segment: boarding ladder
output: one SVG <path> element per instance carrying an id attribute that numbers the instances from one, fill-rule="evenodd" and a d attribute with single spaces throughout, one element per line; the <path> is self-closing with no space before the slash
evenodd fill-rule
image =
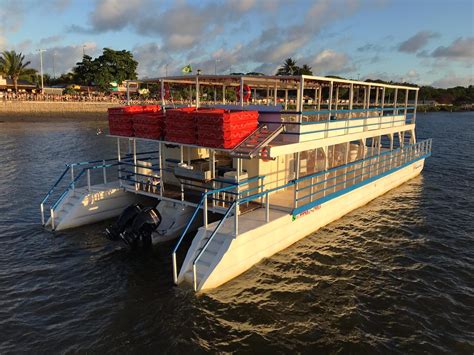
<path id="1" fill-rule="evenodd" d="M 275 129 L 269 129 L 266 124 L 259 127 L 253 132 L 245 139 L 233 149 L 230 155 L 236 158 L 251 159 L 258 156 L 266 157 L 267 156 L 261 153 L 261 149 L 267 146 L 271 142 L 284 130 L 284 126 L 280 125 Z"/>

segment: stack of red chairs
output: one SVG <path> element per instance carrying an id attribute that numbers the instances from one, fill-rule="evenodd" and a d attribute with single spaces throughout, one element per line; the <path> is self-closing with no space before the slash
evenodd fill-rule
<path id="1" fill-rule="evenodd" d="M 241 142 L 258 127 L 258 111 L 227 111 L 218 110 L 200 110 L 195 113 L 197 125 L 197 141 L 198 145 L 215 148 L 232 149 Z"/>
<path id="2" fill-rule="evenodd" d="M 140 113 L 133 116 L 133 126 L 135 138 L 136 137 L 152 139 L 161 139 L 164 129 L 164 114 L 159 105 L 150 105 L 146 106 L 143 106 L 143 113 Z"/>
<path id="3" fill-rule="evenodd" d="M 133 116 L 143 112 L 143 106 L 125 106 L 123 107 L 109 108 L 108 111 L 109 129 L 111 135 L 117 135 L 130 137 L 134 135 L 133 124 Z"/>
<path id="4" fill-rule="evenodd" d="M 157 139 L 161 138 L 163 130 L 163 121 L 164 116 L 160 105 L 148 105 L 146 106 L 128 106 L 112 108 L 108 108 L 108 114 L 110 134 L 131 137 L 135 136 L 136 137 Z"/>
<path id="5" fill-rule="evenodd" d="M 193 107 L 187 107 L 185 108 L 180 108 L 167 110 L 165 120 L 165 140 L 185 144 L 197 144 L 196 127 L 196 122 L 194 113 L 198 110 Z"/>

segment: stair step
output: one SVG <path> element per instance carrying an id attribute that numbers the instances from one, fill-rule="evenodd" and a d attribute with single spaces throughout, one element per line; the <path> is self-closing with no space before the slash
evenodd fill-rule
<path id="1" fill-rule="evenodd" d="M 193 278 L 194 278 L 193 274 L 193 270 L 191 266 L 191 269 L 186 272 L 184 276 L 185 278 L 186 279 L 192 282 Z M 204 273 L 197 272 L 197 277 L 198 281 L 202 279 L 204 277 Z"/>
<path id="2" fill-rule="evenodd" d="M 196 264 L 206 266 L 208 268 L 210 267 L 212 262 L 208 261 L 202 260 L 202 257 L 199 261 L 198 259 L 198 263 Z"/>

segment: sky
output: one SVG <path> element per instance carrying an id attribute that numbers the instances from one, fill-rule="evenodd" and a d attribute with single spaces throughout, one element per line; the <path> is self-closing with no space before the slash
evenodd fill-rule
<path id="1" fill-rule="evenodd" d="M 188 64 L 207 74 L 256 71 L 272 75 L 287 57 L 293 57 L 299 65 L 307 64 L 312 67 L 314 75 L 335 75 L 355 79 L 377 79 L 409 82 L 446 88 L 458 85 L 473 85 L 474 46 L 474 0 L 229 0 L 225 1 L 207 0 L 196 1 L 192 0 L 0 0 L 0 50 L 15 50 L 23 53 L 33 68 L 39 69 L 39 49 L 43 49 L 43 64 L 45 72 L 58 76 L 72 69 L 85 53 L 93 57 L 100 55 L 104 47 L 130 50 L 139 63 L 138 72 L 140 78 L 180 74 L 181 68 Z"/>

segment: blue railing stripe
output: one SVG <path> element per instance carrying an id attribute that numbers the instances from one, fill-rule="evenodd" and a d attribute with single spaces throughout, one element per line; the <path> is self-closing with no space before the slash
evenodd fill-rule
<path id="1" fill-rule="evenodd" d="M 388 175 L 420 160 L 425 159 L 431 155 L 431 153 L 427 153 L 415 159 L 409 161 L 399 166 L 393 168 L 385 172 L 372 177 L 355 184 L 354 184 L 347 188 L 338 191 L 328 195 L 322 198 L 309 203 L 294 209 L 292 212 L 293 215 L 296 215 L 308 210 L 319 205 L 349 192 L 376 180 Z"/>

